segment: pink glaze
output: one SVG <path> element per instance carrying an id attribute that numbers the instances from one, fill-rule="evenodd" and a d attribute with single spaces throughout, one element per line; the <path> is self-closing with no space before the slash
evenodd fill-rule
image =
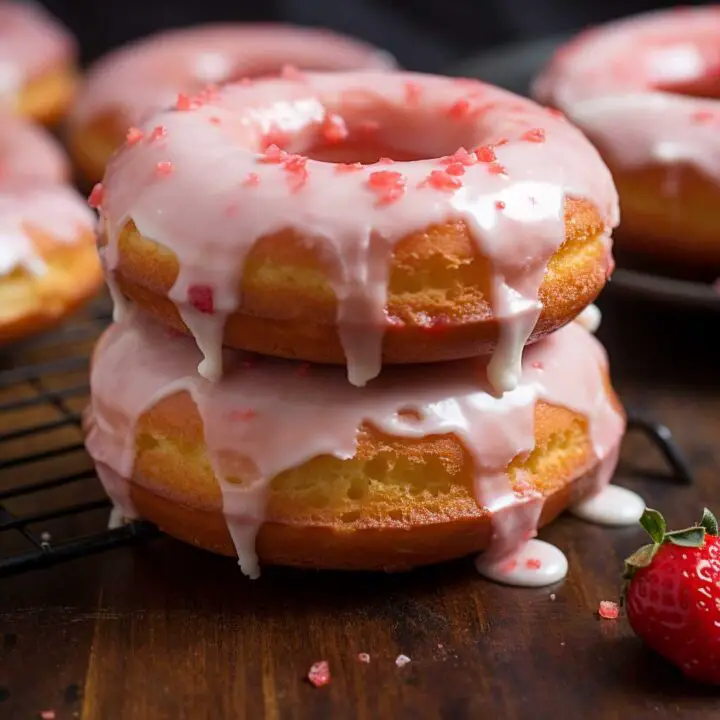
<path id="1" fill-rule="evenodd" d="M 526 350 L 519 387 L 497 398 L 486 381 L 485 360 L 475 359 L 423 366 L 389 368 L 362 390 L 349 384 L 339 368 L 315 366 L 301 373 L 297 363 L 226 350 L 224 359 L 231 371 L 217 384 L 207 381 L 195 372 L 201 355 L 193 341 L 169 332 L 133 308 L 122 322 L 111 327 L 99 343 L 91 371 L 91 422 L 86 444 L 109 494 L 125 515 L 134 517 L 127 480 L 144 481 L 134 473 L 136 425 L 139 417 L 163 398 L 185 390 L 192 396 L 202 419 L 209 456 L 223 494 L 223 508 L 243 572 L 254 577 L 258 572 L 254 538 L 264 519 L 266 489 L 273 476 L 325 453 L 344 459 L 354 456 L 358 429 L 365 421 L 394 436 L 409 438 L 454 433 L 464 444 L 474 460 L 476 499 L 493 513 L 494 535 L 487 557 L 497 560 L 513 552 L 535 533 L 542 502 L 530 487 L 516 495 L 504 470 L 514 457 L 531 452 L 534 446 L 534 407 L 538 400 L 571 409 L 587 417 L 593 447 L 603 469 L 597 473 L 597 490 L 610 479 L 625 421 L 609 401 L 603 382 L 608 362 L 601 344 L 575 322 Z M 232 476 L 242 478 L 244 485 L 226 481 Z"/>
<path id="2" fill-rule="evenodd" d="M 65 154 L 58 142 L 42 128 L 6 113 L 0 113 L 0 187 L 6 182 L 16 179 L 23 179 L 57 183 L 67 180 L 70 173 L 69 163 Z"/>
<path id="3" fill-rule="evenodd" d="M 245 257 L 258 239 L 290 227 L 319 249 L 335 269 L 330 279 L 338 299 L 338 324 L 351 383 L 361 386 L 380 373 L 389 265 L 394 245 L 407 234 L 447 221 L 463 220 L 492 268 L 493 310 L 501 325 L 500 342 L 488 372 L 497 391 L 511 391 L 518 382 L 522 350 L 541 310 L 537 294 L 549 259 L 565 240 L 564 201 L 567 194 L 590 199 L 602 214 L 606 226 L 607 268 L 611 267 L 609 231 L 618 221 L 617 196 L 609 172 L 587 140 L 573 126 L 529 101 L 479 82 L 410 74 L 308 74 L 297 80 L 267 80 L 250 86 L 232 85 L 190 103 L 192 110 L 168 110 L 150 119 L 111 163 L 106 174 L 103 213 L 109 243 L 104 256 L 110 282 L 118 261 L 118 234 L 126 222 L 133 219 L 141 233 L 175 252 L 181 269 L 170 295 L 206 357 L 199 372 L 212 380 L 221 376 L 220 341 L 226 317 L 243 305 L 237 291 Z M 344 166 L 286 154 L 273 147 L 262 153 L 268 138 L 282 137 L 289 153 L 305 153 L 328 140 L 328 128 L 340 124 L 348 141 L 373 135 L 372 142 L 401 154 L 432 159 L 356 166 Z M 212 293 L 214 314 L 201 311 L 190 300 L 198 286 Z M 475 154 L 458 149 L 481 146 Z"/>
<path id="4" fill-rule="evenodd" d="M 0 184 L 0 277 L 20 268 L 32 273 L 41 274 L 45 271 L 45 265 L 29 233 L 30 229 L 35 229 L 62 243 L 75 243 L 81 234 L 94 232 L 95 218 L 82 197 L 67 185 L 9 182 Z"/>
<path id="5" fill-rule="evenodd" d="M 31 2 L 16 2 L 5 0 L 0 0 L 0 105 L 8 101 L 12 103 L 16 95 L 28 81 L 62 64 L 73 61 L 75 53 L 75 43 L 67 30 L 38 4 Z"/>
<path id="6" fill-rule="evenodd" d="M 712 6 L 649 13 L 602 26 L 582 34 L 560 50 L 534 84 L 534 95 L 541 101 L 559 108 L 611 157 L 615 166 L 632 168 L 658 164 L 670 166 L 680 163 L 689 163 L 720 183 L 720 101 L 673 93 L 672 90 L 714 89 L 720 96 L 720 7 Z M 669 181 L 666 193 L 671 196 L 676 192 Z"/>
<path id="7" fill-rule="evenodd" d="M 148 114 L 173 104 L 179 92 L 194 94 L 209 84 L 222 84 L 243 78 L 280 73 L 285 65 L 312 70 L 325 71 L 363 69 L 392 69 L 396 64 L 388 54 L 360 41 L 325 30 L 276 25 L 210 25 L 189 29 L 174 29 L 139 40 L 107 55 L 91 68 L 71 116 L 71 123 L 83 124 L 102 114 L 121 112 L 126 126 L 140 124 Z"/>
<path id="8" fill-rule="evenodd" d="M 557 583 L 567 576 L 568 566 L 567 556 L 558 548 L 547 542 L 535 539 L 531 539 L 510 555 L 497 560 L 488 560 L 485 555 L 480 556 L 476 562 L 477 569 L 485 577 L 501 584 L 525 587 L 541 587 Z"/>

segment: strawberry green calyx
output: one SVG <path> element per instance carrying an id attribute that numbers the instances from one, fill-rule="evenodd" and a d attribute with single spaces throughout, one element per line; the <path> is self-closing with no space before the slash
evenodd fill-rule
<path id="1" fill-rule="evenodd" d="M 718 521 L 710 510 L 705 508 L 700 522 L 693 526 L 682 530 L 668 532 L 665 520 L 661 513 L 647 507 L 639 521 L 651 537 L 652 543 L 642 547 L 626 559 L 623 577 L 629 581 L 638 569 L 649 566 L 661 546 L 668 543 L 681 547 L 692 548 L 701 548 L 704 544 L 706 535 L 718 536 Z"/>

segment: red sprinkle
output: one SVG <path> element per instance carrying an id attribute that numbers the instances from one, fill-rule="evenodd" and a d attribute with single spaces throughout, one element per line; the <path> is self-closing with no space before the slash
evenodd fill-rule
<path id="1" fill-rule="evenodd" d="M 489 163 L 494 162 L 497 158 L 493 147 L 487 145 L 478 147 L 474 152 L 479 162 Z"/>
<path id="2" fill-rule="evenodd" d="M 324 139 L 329 143 L 337 143 L 347 139 L 349 132 L 346 124 L 344 120 L 340 115 L 333 113 L 329 113 L 324 118 L 321 130 Z"/>
<path id="3" fill-rule="evenodd" d="M 448 116 L 454 119 L 461 119 L 467 117 L 470 111 L 470 103 L 468 99 L 464 98 L 458 100 L 449 107 L 447 111 Z"/>
<path id="4" fill-rule="evenodd" d="M 541 143 L 546 141 L 546 135 L 544 129 L 540 128 L 535 128 L 530 130 L 523 134 L 522 139 L 530 142 Z"/>
<path id="5" fill-rule="evenodd" d="M 287 145 L 290 139 L 290 135 L 283 131 L 277 129 L 273 129 L 264 134 L 261 140 L 261 148 L 266 152 L 270 147 L 274 146 L 280 149 Z"/>
<path id="6" fill-rule="evenodd" d="M 170 175 L 174 172 L 174 167 L 171 161 L 159 161 L 156 165 L 156 170 L 155 174 L 159 177 L 165 177 Z"/>
<path id="7" fill-rule="evenodd" d="M 462 187 L 462 181 L 448 173 L 447 171 L 437 170 L 433 170 L 423 183 L 423 184 L 427 184 L 438 190 L 445 191 L 452 191 Z"/>
<path id="8" fill-rule="evenodd" d="M 612 601 L 600 601 L 599 606 L 598 613 L 601 618 L 611 620 L 617 619 L 619 615 L 619 608 L 618 604 Z"/>
<path id="9" fill-rule="evenodd" d="M 464 175 L 465 171 L 465 166 L 461 163 L 457 162 L 455 163 L 451 163 L 447 166 L 446 171 L 449 174 L 455 176 L 460 176 Z"/>
<path id="10" fill-rule="evenodd" d="M 235 421 L 247 421 L 253 419 L 256 415 L 256 411 L 251 408 L 244 408 L 242 409 L 238 409 L 231 411 L 228 415 L 228 419 Z"/>
<path id="11" fill-rule="evenodd" d="M 94 184 L 94 186 L 88 198 L 88 203 L 91 208 L 98 209 L 102 206 L 102 204 L 104 197 L 104 189 L 101 183 Z"/>
<path id="12" fill-rule="evenodd" d="M 526 561 L 526 567 L 529 569 L 536 570 L 540 569 L 542 564 L 540 560 L 535 558 L 531 558 Z"/>
<path id="13" fill-rule="evenodd" d="M 311 666 L 307 676 L 309 681 L 316 687 L 321 687 L 330 683 L 331 681 L 329 666 L 327 661 L 321 661 L 315 663 Z"/>
<path id="14" fill-rule="evenodd" d="M 495 205 L 496 209 L 501 210 L 505 208 L 506 207 L 506 203 L 504 201 L 498 200 L 500 201 L 496 201 Z"/>
<path id="15" fill-rule="evenodd" d="M 301 81 L 305 78 L 304 74 L 295 66 L 291 64 L 286 64 L 281 68 L 280 76 L 284 79 L 290 80 Z"/>
<path id="16" fill-rule="evenodd" d="M 257 187 L 260 183 L 260 176 L 256 173 L 249 172 L 246 177 L 242 184 L 243 186 L 248 187 Z"/>
<path id="17" fill-rule="evenodd" d="M 264 152 L 259 160 L 260 162 L 274 164 L 279 164 L 285 162 L 288 157 L 288 153 L 275 144 L 272 144 L 264 149 Z"/>
<path id="18" fill-rule="evenodd" d="M 692 121 L 696 123 L 701 124 L 707 123 L 711 121 L 715 118 L 715 114 L 709 111 L 703 110 L 705 111 L 698 111 L 692 114 Z"/>
<path id="19" fill-rule="evenodd" d="M 408 105 L 417 105 L 421 99 L 423 91 L 422 86 L 418 83 L 411 81 L 405 82 L 405 100 Z"/>
<path id="20" fill-rule="evenodd" d="M 160 125 L 155 127 L 152 131 L 150 135 L 150 140 L 151 142 L 165 137 L 167 134 L 167 130 L 165 126 Z"/>
<path id="21" fill-rule="evenodd" d="M 145 134 L 139 129 L 135 127 L 130 127 L 127 132 L 126 139 L 128 146 L 132 146 L 136 144 L 142 140 Z"/>
<path id="22" fill-rule="evenodd" d="M 369 188 L 378 194 L 378 204 L 383 205 L 392 203 L 398 200 L 405 194 L 406 188 L 406 178 L 399 172 L 384 170 L 386 171 L 377 171 L 370 173 L 367 182 Z"/>
<path id="23" fill-rule="evenodd" d="M 338 163 L 335 167 L 335 171 L 341 173 L 350 172 L 360 170 L 364 167 L 359 161 L 354 163 Z"/>
<path id="24" fill-rule="evenodd" d="M 364 652 L 360 652 L 357 657 L 358 661 L 362 663 L 369 664 L 371 659 L 369 654 Z"/>
<path id="25" fill-rule="evenodd" d="M 188 288 L 188 300 L 193 307 L 200 312 L 206 314 L 214 314 L 214 301 L 212 288 L 206 285 L 193 285 Z"/>

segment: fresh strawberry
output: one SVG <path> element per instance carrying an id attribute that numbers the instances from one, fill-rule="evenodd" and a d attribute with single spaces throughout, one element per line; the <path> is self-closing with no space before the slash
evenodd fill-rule
<path id="1" fill-rule="evenodd" d="M 703 683 L 720 684 L 720 542 L 717 519 L 706 508 L 699 524 L 681 531 L 667 532 L 665 520 L 659 512 L 647 508 L 640 521 L 654 542 L 641 548 L 626 561 L 625 601 L 627 616 L 633 631 L 653 649 L 680 668 L 686 676 Z"/>

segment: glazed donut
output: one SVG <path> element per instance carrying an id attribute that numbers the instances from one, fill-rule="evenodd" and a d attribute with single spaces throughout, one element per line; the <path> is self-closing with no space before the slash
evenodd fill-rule
<path id="1" fill-rule="evenodd" d="M 389 69 L 395 66 L 393 59 L 385 52 L 359 41 L 325 30 L 273 25 L 210 25 L 191 29 L 174 29 L 139 40 L 109 54 L 91 68 L 70 117 L 68 143 L 77 165 L 86 179 L 94 183 L 101 179 L 110 156 L 123 143 L 128 127 L 139 125 L 149 114 L 175 103 L 178 93 L 195 94 L 208 84 L 224 84 L 232 80 L 280 73 L 286 65 L 320 71 L 363 69 Z"/>
<path id="2" fill-rule="evenodd" d="M 617 220 L 617 200 L 610 173 L 580 131 L 531 102 L 479 82 L 413 74 L 335 73 L 228 86 L 192 99 L 181 96 L 176 107 L 157 115 L 131 134 L 93 194 L 103 210 L 106 275 L 121 313 L 126 296 L 171 326 L 193 333 L 205 356 L 199 372 L 212 380 L 221 376 L 221 344 L 255 352 L 322 363 L 347 363 L 350 382 L 359 386 L 378 375 L 382 363 L 395 364 L 459 359 L 494 351 L 489 378 L 500 392 L 516 386 L 522 347 L 569 322 L 601 291 L 611 270 L 610 232 Z"/>
<path id="3" fill-rule="evenodd" d="M 649 13 L 587 31 L 559 50 L 533 86 L 535 98 L 564 112 L 595 143 L 611 169 L 618 188 L 622 213 L 619 247 L 648 260 L 655 259 L 666 264 L 703 267 L 716 274 L 720 266 L 720 221 L 717 214 L 720 190 L 720 7 L 706 7 Z"/>
<path id="4" fill-rule="evenodd" d="M 68 31 L 39 5 L 33 2 L 17 2 L 9 0 L 0 0 L 0 106 L 9 107 L 12 111 L 46 124 L 56 123 L 66 111 L 72 99 L 76 78 L 75 63 L 77 46 Z"/>
<path id="5" fill-rule="evenodd" d="M 172 536 L 215 552 L 238 555 L 243 572 L 256 577 L 258 556 L 262 563 L 345 569 L 406 569 L 487 549 L 492 556 L 505 557 L 571 503 L 599 489 L 611 478 L 626 421 L 609 383 L 603 346 L 575 322 L 527 349 L 519 388 L 498 398 L 489 391 L 483 359 L 391 369 L 362 390 L 348 384 L 340 368 L 314 366 L 226 350 L 230 371 L 218 384 L 205 381 L 194 372 L 200 353 L 189 338 L 158 325 L 136 308 L 122 322 L 111 327 L 96 346 L 91 369 L 91 397 L 86 444 L 107 491 L 123 516 L 148 518 Z"/>
<path id="6" fill-rule="evenodd" d="M 97 291 L 102 283 L 102 273 L 98 262 L 94 238 L 95 219 L 81 196 L 69 187 L 63 185 L 8 181 L 0 183 L 0 343 L 18 339 L 46 328 L 66 316 Z"/>

